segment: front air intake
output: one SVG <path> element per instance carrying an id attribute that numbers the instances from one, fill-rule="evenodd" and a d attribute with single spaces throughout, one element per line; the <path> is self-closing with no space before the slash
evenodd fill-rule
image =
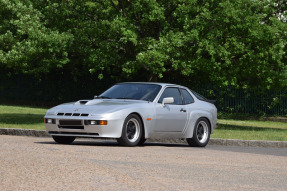
<path id="1" fill-rule="evenodd" d="M 82 125 L 82 121 L 80 120 L 59 120 L 59 124 L 62 125 Z"/>
<path id="2" fill-rule="evenodd" d="M 82 116 L 86 117 L 90 115 L 87 113 L 58 113 L 57 116 L 76 116 L 74 117 Z"/>
<path id="3" fill-rule="evenodd" d="M 89 135 L 92 136 L 99 136 L 99 134 L 97 133 L 91 133 L 77 132 L 62 132 L 52 131 L 47 132 L 50 134 L 58 134 L 69 135 L 82 136 L 80 135 L 89 136 Z"/>
<path id="4" fill-rule="evenodd" d="M 84 126 L 65 126 L 67 125 L 63 126 L 59 125 L 58 127 L 61 129 L 84 129 Z"/>

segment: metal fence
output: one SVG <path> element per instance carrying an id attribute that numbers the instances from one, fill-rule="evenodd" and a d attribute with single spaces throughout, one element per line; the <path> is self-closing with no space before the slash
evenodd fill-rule
<path id="1" fill-rule="evenodd" d="M 114 81 L 109 81 L 105 80 L 101 81 L 96 78 L 92 79 L 88 76 L 76 82 L 69 78 L 65 79 L 61 78 L 58 76 L 49 76 L 40 80 L 31 77 L 29 78 L 21 75 L 8 77 L 0 74 L 0 103 L 5 104 L 22 104 L 27 105 L 50 106 L 60 103 L 78 100 L 79 99 L 84 99 L 91 98 L 95 95 L 97 95 L 115 83 Z M 287 115 L 287 88 L 281 91 L 269 90 L 257 92 L 253 92 L 249 90 L 237 89 L 233 87 L 223 88 L 218 88 L 207 85 L 206 86 L 194 87 L 189 87 L 192 89 L 203 95 L 209 99 L 215 99 L 217 108 L 219 112 L 235 113 L 279 115 Z"/>
<path id="2" fill-rule="evenodd" d="M 198 91 L 209 98 L 216 100 L 216 105 L 219 112 L 237 113 L 256 114 L 265 115 L 263 114 L 272 115 L 287 115 L 287 89 L 279 91 L 273 90 L 269 90 L 258 92 L 254 92 L 247 90 L 238 89 L 230 88 L 224 88 L 226 89 L 206 90 L 199 89 Z"/>

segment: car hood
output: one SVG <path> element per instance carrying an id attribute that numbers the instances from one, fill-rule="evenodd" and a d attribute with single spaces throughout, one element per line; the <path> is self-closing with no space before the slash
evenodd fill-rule
<path id="1" fill-rule="evenodd" d="M 109 113 L 113 112 L 127 108 L 135 107 L 139 107 L 141 105 L 149 103 L 147 101 L 137 100 L 127 100 L 107 99 L 95 99 L 93 100 L 80 100 L 76 102 L 68 103 L 59 105 L 47 111 L 47 115 L 56 115 L 59 113 L 67 113 L 94 114 L 98 114 Z"/>

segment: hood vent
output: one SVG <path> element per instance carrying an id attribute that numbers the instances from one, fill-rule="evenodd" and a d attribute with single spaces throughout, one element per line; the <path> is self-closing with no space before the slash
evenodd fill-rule
<path id="1" fill-rule="evenodd" d="M 101 99 L 96 99 L 92 100 L 80 100 L 73 104 L 76 105 L 93 105 L 104 101 Z"/>
<path id="2" fill-rule="evenodd" d="M 85 117 L 90 115 L 87 113 L 58 113 L 57 116 L 85 116 Z"/>
<path id="3" fill-rule="evenodd" d="M 84 105 L 89 101 L 84 100 L 82 101 L 80 101 L 80 105 Z"/>

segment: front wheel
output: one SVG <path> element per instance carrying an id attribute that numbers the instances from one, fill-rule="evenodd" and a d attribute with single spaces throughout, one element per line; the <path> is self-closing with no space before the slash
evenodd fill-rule
<path id="1" fill-rule="evenodd" d="M 139 145 L 143 145 L 146 141 L 145 137 L 144 139 L 143 137 L 139 142 L 138 146 Z"/>
<path id="2" fill-rule="evenodd" d="M 138 145 L 141 140 L 142 136 L 142 123 L 138 115 L 132 114 L 125 119 L 124 125 L 123 123 L 122 133 L 121 137 L 118 139 L 117 140 L 120 145 L 125 146 L 134 146 Z"/>
<path id="3" fill-rule="evenodd" d="M 75 137 L 69 136 L 52 136 L 52 137 L 56 143 L 63 144 L 71 144 L 75 139 Z"/>
<path id="4" fill-rule="evenodd" d="M 203 118 L 199 118 L 196 123 L 194 129 L 193 136 L 192 138 L 188 138 L 186 139 L 189 145 L 191 146 L 200 147 L 204 147 L 208 144 L 210 136 L 210 125 L 207 119 Z"/>

